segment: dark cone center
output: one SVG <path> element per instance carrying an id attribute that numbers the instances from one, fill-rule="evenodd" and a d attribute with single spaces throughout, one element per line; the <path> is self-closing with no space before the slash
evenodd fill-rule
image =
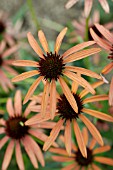
<path id="1" fill-rule="evenodd" d="M 57 107 L 59 115 L 62 119 L 68 120 L 77 119 L 79 114 L 82 112 L 83 106 L 82 100 L 78 94 L 73 94 L 74 97 L 76 101 L 78 108 L 78 113 L 75 112 L 66 98 L 65 95 L 61 95 L 59 101 L 58 99 Z"/>
<path id="2" fill-rule="evenodd" d="M 29 127 L 24 125 L 24 123 L 27 119 L 26 118 L 21 116 L 16 116 L 18 117 L 14 116 L 16 117 L 10 117 L 6 122 L 6 132 L 8 136 L 14 139 L 20 139 L 26 135 L 27 133 L 28 135 L 28 131 Z"/>
<path id="3" fill-rule="evenodd" d="M 47 53 L 47 55 L 44 55 L 44 59 L 41 58 L 39 62 L 39 68 L 38 66 L 40 73 L 41 74 L 39 75 L 44 76 L 45 79 L 49 79 L 51 81 L 53 79 L 57 80 L 59 77 L 59 76 L 63 74 L 62 72 L 64 68 L 63 60 L 61 56 L 55 53 L 54 55 L 51 51 L 50 53 Z"/>
<path id="4" fill-rule="evenodd" d="M 88 147 L 87 149 L 87 158 L 84 158 L 81 153 L 79 149 L 78 150 L 76 153 L 75 159 L 77 163 L 81 166 L 87 166 L 91 164 L 92 164 L 93 160 L 93 158 L 92 149 L 91 151 Z"/>
<path id="5" fill-rule="evenodd" d="M 0 33 L 3 33 L 5 30 L 5 25 L 1 20 L 0 22 Z"/>

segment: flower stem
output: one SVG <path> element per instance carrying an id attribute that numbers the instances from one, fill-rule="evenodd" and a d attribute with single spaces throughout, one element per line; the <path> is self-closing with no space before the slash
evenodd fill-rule
<path id="1" fill-rule="evenodd" d="M 32 0 L 27 0 L 27 4 L 29 8 L 30 13 L 31 13 L 32 18 L 37 29 L 40 30 L 40 25 L 38 21 L 37 16 L 35 10 L 33 6 L 33 4 Z"/>

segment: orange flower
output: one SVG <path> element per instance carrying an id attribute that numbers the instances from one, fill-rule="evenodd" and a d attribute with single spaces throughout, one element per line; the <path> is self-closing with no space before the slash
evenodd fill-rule
<path id="1" fill-rule="evenodd" d="M 93 110 L 88 108 L 87 109 L 85 105 L 92 102 L 99 101 L 108 100 L 108 95 L 95 95 L 90 97 L 84 98 L 89 92 L 86 89 L 84 90 L 79 94 L 77 92 L 78 84 L 74 82 L 73 81 L 72 88 L 72 93 L 77 104 L 78 110 L 78 112 L 75 112 L 71 105 L 66 98 L 65 95 L 58 96 L 58 98 L 56 114 L 59 118 L 58 122 L 56 124 L 52 130 L 49 137 L 47 139 L 45 143 L 43 148 L 45 152 L 49 147 L 50 147 L 57 137 L 64 123 L 65 128 L 64 130 L 65 142 L 65 146 L 67 151 L 70 156 L 71 154 L 71 124 L 73 125 L 75 134 L 77 141 L 79 147 L 81 152 L 84 157 L 87 157 L 86 147 L 80 129 L 78 125 L 80 122 L 81 121 L 85 124 L 91 133 L 92 135 L 100 145 L 103 145 L 103 141 L 101 136 L 99 132 L 96 128 L 92 123 L 85 115 L 85 113 L 92 116 L 96 117 L 100 119 L 108 121 L 113 122 L 113 117 L 110 117 L 112 116 L 106 114 L 99 111 Z M 27 125 L 36 124 L 37 122 L 37 115 L 36 115 L 24 123 Z M 104 82 L 100 81 L 95 83 L 91 85 L 94 89 L 103 84 L 103 83 Z M 37 111 L 38 107 L 35 105 L 31 107 L 33 111 Z M 69 89 L 68 86 L 66 90 L 68 93 Z M 34 100 L 36 100 L 35 97 Z M 50 119 L 50 117 L 47 118 Z"/>
<path id="2" fill-rule="evenodd" d="M 6 59 L 9 57 L 15 52 L 17 51 L 18 47 L 19 46 L 15 45 L 5 50 L 6 46 L 6 44 L 3 40 L 0 44 L 0 83 L 2 87 L 4 90 L 5 91 L 7 92 L 9 87 L 11 89 L 13 89 L 14 88 L 12 84 L 5 74 L 5 70 L 6 71 L 11 74 L 13 75 L 17 75 L 17 72 L 12 68 L 10 66 L 14 60 L 10 59 Z"/>
<path id="3" fill-rule="evenodd" d="M 20 81 L 33 76 L 37 75 L 39 76 L 32 85 L 29 90 L 24 100 L 24 104 L 28 101 L 37 87 L 41 81 L 41 80 L 45 79 L 45 84 L 44 91 L 42 99 L 42 110 L 41 112 L 43 116 L 44 117 L 47 104 L 49 95 L 50 92 L 50 102 L 52 107 L 50 107 L 51 118 L 53 119 L 56 108 L 56 83 L 58 80 L 67 99 L 72 106 L 75 111 L 77 111 L 77 105 L 75 100 L 73 96 L 70 91 L 69 89 L 67 93 L 67 83 L 62 79 L 66 76 L 70 79 L 74 81 L 77 81 L 80 85 L 84 87 L 89 91 L 94 94 L 95 92 L 94 90 L 88 82 L 83 78 L 76 74 L 74 73 L 79 73 L 99 79 L 103 78 L 99 75 L 89 70 L 82 68 L 71 66 L 66 66 L 68 63 L 79 60 L 88 56 L 96 53 L 100 51 L 100 49 L 98 48 L 87 49 L 80 51 L 80 50 L 93 44 L 94 44 L 94 41 L 85 42 L 77 45 L 71 48 L 61 55 L 59 54 L 59 50 L 63 39 L 67 31 L 67 28 L 64 28 L 57 37 L 54 49 L 54 53 L 50 52 L 46 38 L 44 34 L 41 30 L 38 33 L 39 40 L 45 52 L 44 53 L 30 32 L 28 34 L 28 40 L 31 46 L 34 50 L 39 56 L 39 61 L 19 60 L 15 61 L 13 64 L 17 66 L 29 66 L 34 67 L 37 69 L 27 72 L 23 73 L 15 77 L 12 81 L 15 82 Z"/>
<path id="4" fill-rule="evenodd" d="M 65 167 L 61 169 L 64 170 L 74 170 L 72 169 L 79 170 L 85 170 L 83 169 L 92 170 L 90 169 L 97 170 L 101 170 L 100 167 L 95 164 L 97 162 L 101 164 L 104 164 L 113 166 L 113 159 L 106 157 L 98 155 L 100 154 L 110 150 L 111 147 L 108 145 L 103 146 L 95 148 L 96 142 L 95 138 L 94 140 L 93 138 L 88 146 L 88 132 L 86 128 L 85 127 L 82 131 L 83 136 L 85 143 L 87 147 L 87 158 L 84 158 L 79 149 L 73 142 L 72 145 L 72 153 L 70 157 L 67 154 L 65 150 L 66 149 L 60 148 L 50 148 L 50 150 L 49 151 L 57 155 L 53 156 L 52 155 L 52 159 L 57 162 L 63 162 L 68 163 L 67 167 L 65 163 Z M 60 140 L 64 143 L 65 139 L 64 140 L 63 136 L 60 136 Z"/>
<path id="5" fill-rule="evenodd" d="M 48 127 L 48 122 L 45 122 L 41 121 L 41 116 L 39 113 L 38 117 L 39 123 L 36 125 L 32 126 L 28 126 L 24 125 L 24 122 L 29 119 L 27 119 L 27 115 L 28 117 L 30 113 L 29 106 L 28 106 L 24 112 L 24 114 L 22 114 L 22 107 L 21 94 L 20 90 L 18 90 L 15 95 L 14 102 L 14 106 L 13 108 L 12 100 L 10 97 L 8 100 L 6 106 L 7 111 L 9 115 L 9 118 L 6 120 L 0 119 L 0 136 L 2 133 L 2 138 L 0 142 L 0 149 L 9 141 L 3 160 L 2 166 L 1 170 L 2 169 L 6 170 L 8 168 L 9 164 L 10 163 L 14 148 L 15 146 L 16 161 L 20 170 L 24 170 L 25 169 L 23 160 L 22 156 L 21 147 L 20 148 L 21 144 L 22 144 L 27 154 L 30 159 L 31 163 L 33 164 L 34 168 L 38 168 L 38 164 L 37 159 L 41 164 L 43 167 L 45 164 L 43 155 L 41 150 L 39 146 L 32 137 L 33 136 L 41 140 L 41 141 L 45 141 L 47 138 L 47 137 L 43 132 L 41 129 L 46 128 L 52 128 L 53 126 L 54 125 L 49 122 L 49 126 Z M 34 101 L 30 103 L 30 107 L 34 102 Z M 57 146 L 55 143 L 54 146 Z"/>
<path id="6" fill-rule="evenodd" d="M 84 0 L 84 12 L 86 17 L 88 17 L 91 11 L 93 4 L 94 1 L 92 0 Z M 107 1 L 108 0 L 98 0 L 100 3 L 102 7 L 106 13 L 109 13 L 109 5 Z M 75 4 L 80 0 L 68 0 L 68 1 L 65 6 L 67 10 L 68 9 L 70 8 Z"/>
<path id="7" fill-rule="evenodd" d="M 96 34 L 93 30 L 92 28 L 90 31 L 93 38 L 97 43 L 99 45 L 103 48 L 109 52 L 108 59 L 112 60 L 111 61 L 108 65 L 106 65 L 102 71 L 103 74 L 108 74 L 113 68 L 113 34 L 109 32 L 110 31 L 106 29 L 106 28 L 99 24 L 95 24 L 96 27 L 103 36 L 105 39 L 101 38 L 97 35 Z M 113 87 L 113 78 L 112 78 L 110 87 L 109 96 L 109 104 L 110 106 L 113 105 L 113 89 L 112 91 Z"/>

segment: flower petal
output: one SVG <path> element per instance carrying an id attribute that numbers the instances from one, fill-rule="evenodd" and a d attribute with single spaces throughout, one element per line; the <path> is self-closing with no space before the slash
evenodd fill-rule
<path id="1" fill-rule="evenodd" d="M 14 100 L 14 104 L 15 114 L 18 115 L 16 116 L 21 115 L 22 111 L 22 104 L 21 91 L 19 90 L 17 90 L 15 96 Z"/>
<path id="2" fill-rule="evenodd" d="M 99 101 L 108 100 L 108 95 L 94 95 L 96 96 L 92 96 L 87 98 L 83 100 L 83 104 L 94 102 Z"/>
<path id="3" fill-rule="evenodd" d="M 98 156 L 94 157 L 94 160 L 100 163 L 101 163 L 113 166 L 113 159 L 104 157 L 96 157 Z"/>
<path id="4" fill-rule="evenodd" d="M 15 62 L 14 60 L 12 64 L 16 66 L 25 66 L 38 67 L 38 62 L 29 60 L 16 60 Z"/>
<path id="5" fill-rule="evenodd" d="M 30 44 L 34 51 L 38 54 L 40 58 L 44 58 L 42 49 L 40 47 L 37 42 L 33 36 L 29 31 L 27 35 L 28 39 L 28 40 Z"/>
<path id="6" fill-rule="evenodd" d="M 12 102 L 12 99 L 10 98 L 8 98 L 6 106 L 7 111 L 10 117 L 13 117 L 14 115 L 14 110 Z"/>
<path id="7" fill-rule="evenodd" d="M 55 45 L 54 52 L 56 52 L 56 54 L 58 54 L 62 41 L 67 31 L 67 27 L 65 27 L 59 34 L 57 37 Z"/>
<path id="8" fill-rule="evenodd" d="M 53 121 L 54 115 L 55 117 L 56 107 L 56 85 L 55 80 L 52 80 L 51 84 L 50 97 L 50 110 L 51 118 Z"/>
<path id="9" fill-rule="evenodd" d="M 21 74 L 17 76 L 12 79 L 12 82 L 16 82 L 21 81 L 25 79 L 39 74 L 38 70 L 31 70 L 33 71 L 28 71 Z"/>
<path id="10" fill-rule="evenodd" d="M 59 81 L 62 88 L 63 92 L 67 99 L 70 104 L 76 113 L 78 112 L 78 109 L 76 101 L 69 88 L 65 82 L 61 77 L 59 77 Z"/>
<path id="11" fill-rule="evenodd" d="M 69 56 L 65 59 L 65 57 L 63 63 L 66 64 L 64 63 L 69 63 L 75 61 L 85 58 L 89 56 L 97 53 L 101 51 L 101 49 L 99 48 L 90 48 L 92 49 L 88 49 L 77 52 Z"/>
<path id="12" fill-rule="evenodd" d="M 103 145 L 103 141 L 101 136 L 99 132 L 96 128 L 91 122 L 92 121 L 90 121 L 83 115 L 79 115 L 79 117 L 84 123 L 91 133 L 92 135 L 100 145 Z"/>
<path id="13" fill-rule="evenodd" d="M 34 92 L 41 81 L 43 77 L 44 76 L 41 76 L 37 78 L 31 86 L 28 91 L 24 99 L 23 104 L 27 103 L 30 98 Z"/>
<path id="14" fill-rule="evenodd" d="M 102 153 L 110 150 L 112 148 L 108 145 L 104 146 L 97 148 L 93 150 L 93 155 L 100 153 Z"/>
<path id="15" fill-rule="evenodd" d="M 75 119 L 74 121 L 73 119 L 74 131 L 77 141 L 79 148 L 83 156 L 83 157 L 87 158 L 87 153 L 86 148 L 82 134 L 78 125 Z"/>
<path id="16" fill-rule="evenodd" d="M 106 121 L 113 122 L 113 117 L 107 114 L 94 110 L 83 108 L 83 110 L 82 111 L 90 115 L 98 118 Z"/>
<path id="17" fill-rule="evenodd" d="M 43 147 L 43 150 L 46 151 L 49 149 L 49 148 L 53 143 L 57 137 L 60 131 L 64 121 L 63 119 L 60 119 L 54 127 L 51 132 L 49 137 L 47 139 Z"/>
<path id="18" fill-rule="evenodd" d="M 113 106 L 113 77 L 112 77 L 110 86 L 109 93 L 109 105 L 112 106 Z"/>
<path id="19" fill-rule="evenodd" d="M 108 13 L 110 12 L 109 5 L 107 1 L 108 0 L 99 0 L 100 3 L 105 12 Z"/>
<path id="20" fill-rule="evenodd" d="M 109 64 L 105 66 L 101 73 L 104 74 L 108 74 L 113 68 L 113 62 L 110 62 Z"/>
<path id="21" fill-rule="evenodd" d="M 65 6 L 66 9 L 69 9 L 79 1 L 80 0 L 68 0 L 68 1 Z"/>
<path id="22" fill-rule="evenodd" d="M 85 0 L 84 4 L 85 2 L 84 7 L 84 11 L 86 18 L 88 17 L 92 8 L 93 2 L 93 0 Z"/>
<path id="23" fill-rule="evenodd" d="M 65 143 L 66 149 L 70 157 L 71 155 L 71 125 L 70 120 L 67 120 L 66 123 L 65 132 L 64 136 L 65 134 Z"/>
<path id="24" fill-rule="evenodd" d="M 47 41 L 45 36 L 42 30 L 39 30 L 38 33 L 39 40 L 43 48 L 46 53 L 49 52 L 49 49 Z"/>
<path id="25" fill-rule="evenodd" d="M 93 163 L 92 166 L 93 170 L 101 170 L 101 168 L 100 168 L 96 165 Z"/>

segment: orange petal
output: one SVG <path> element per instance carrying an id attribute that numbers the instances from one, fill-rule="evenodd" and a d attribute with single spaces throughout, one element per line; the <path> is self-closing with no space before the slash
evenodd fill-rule
<path id="1" fill-rule="evenodd" d="M 72 93 L 76 94 L 77 90 L 78 90 L 78 86 L 79 86 L 78 82 L 73 81 L 72 84 L 72 88 L 71 89 Z"/>
<path id="2" fill-rule="evenodd" d="M 84 7 L 84 11 L 86 18 L 88 17 L 92 8 L 93 2 L 93 0 L 85 0 L 84 4 L 85 2 Z"/>
<path id="3" fill-rule="evenodd" d="M 38 62 L 29 60 L 16 60 L 15 62 L 14 60 L 12 64 L 16 66 L 25 66 L 38 67 Z"/>
<path id="4" fill-rule="evenodd" d="M 17 90 L 15 95 L 14 102 L 15 114 L 18 115 L 16 116 L 21 115 L 22 111 L 22 104 L 21 91 L 19 90 Z"/>
<path id="5" fill-rule="evenodd" d="M 63 155 L 68 156 L 68 155 L 65 149 L 59 148 L 52 148 L 52 146 L 49 150 L 49 152 L 56 153 L 54 154 L 59 154 Z"/>
<path id="6" fill-rule="evenodd" d="M 93 86 L 91 87 L 95 89 L 96 88 L 104 83 L 103 81 L 99 81 L 95 83 L 94 83 L 90 86 Z M 79 95 L 81 98 L 88 94 L 90 92 L 88 90 L 84 89 Z"/>
<path id="7" fill-rule="evenodd" d="M 111 45 L 105 40 L 104 40 L 98 36 L 97 35 L 93 30 L 94 29 L 90 28 L 90 32 L 93 38 L 96 42 L 98 44 L 100 44 L 98 45 L 107 50 L 109 50 L 111 49 Z"/>
<path id="8" fill-rule="evenodd" d="M 82 134 L 76 121 L 75 119 L 73 122 L 74 127 L 74 131 L 77 141 L 79 148 L 83 156 L 83 157 L 87 158 L 87 153 L 86 148 Z"/>
<path id="9" fill-rule="evenodd" d="M 56 85 L 55 80 L 52 80 L 51 84 L 50 97 L 50 110 L 51 118 L 53 121 L 54 115 L 55 117 L 56 107 Z"/>
<path id="10" fill-rule="evenodd" d="M 94 146 L 95 148 L 96 143 L 97 143 L 95 139 L 93 138 L 90 143 L 89 145 L 89 149 L 92 150 L 93 150 Z"/>
<path id="11" fill-rule="evenodd" d="M 44 118 L 44 117 L 46 113 L 47 103 L 48 105 L 49 94 L 50 84 L 47 80 L 46 82 L 46 85 L 45 85 L 42 98 L 41 109 L 42 118 Z"/>
<path id="12" fill-rule="evenodd" d="M 44 58 L 42 49 L 40 47 L 37 42 L 33 36 L 29 31 L 27 35 L 28 39 L 28 40 L 30 44 L 33 49 L 40 57 L 40 58 Z"/>
<path id="13" fill-rule="evenodd" d="M 89 42 L 85 42 L 78 44 L 75 46 L 66 51 L 62 56 L 64 58 L 65 58 L 73 53 L 74 53 L 82 49 L 91 45 L 95 44 L 95 41 L 87 41 Z"/>
<path id="14" fill-rule="evenodd" d="M 66 121 L 65 134 L 65 143 L 66 149 L 70 157 L 71 155 L 71 125 L 70 120 L 68 120 Z"/>
<path id="15" fill-rule="evenodd" d="M 63 64 L 64 62 L 64 64 L 67 63 L 79 60 L 85 58 L 89 56 L 97 53 L 101 51 L 101 49 L 99 48 L 93 48 L 89 49 L 83 50 L 79 52 L 77 52 L 69 56 L 65 59 L 64 60 Z"/>
<path id="16" fill-rule="evenodd" d="M 88 133 L 87 128 L 84 127 L 82 131 L 82 133 L 84 140 L 86 147 L 88 143 Z"/>
<path id="17" fill-rule="evenodd" d="M 92 166 L 93 170 L 101 170 L 101 168 L 100 168 L 96 165 L 93 163 Z"/>
<path id="18" fill-rule="evenodd" d="M 65 27 L 59 34 L 57 37 L 54 50 L 56 53 L 57 54 L 58 54 L 62 41 L 67 31 L 67 27 Z"/>
<path id="19" fill-rule="evenodd" d="M 54 127 L 51 132 L 49 137 L 47 139 L 43 147 L 43 150 L 46 151 L 49 149 L 49 148 L 53 143 L 57 137 L 60 131 L 64 121 L 63 119 L 60 119 Z"/>
<path id="20" fill-rule="evenodd" d="M 10 98 L 8 98 L 6 106 L 7 110 L 8 113 L 10 117 L 13 117 L 14 115 L 14 110 L 12 102 L 12 99 Z"/>
<path id="21" fill-rule="evenodd" d="M 100 163 L 101 163 L 113 166 L 113 159 L 108 158 L 104 157 L 96 157 L 98 156 L 94 157 L 94 160 Z"/>
<path id="22" fill-rule="evenodd" d="M 38 34 L 39 40 L 42 46 L 46 53 L 49 52 L 49 49 L 47 41 L 45 36 L 42 30 L 41 30 L 37 32 L 39 33 Z"/>
<path id="23" fill-rule="evenodd" d="M 108 95 L 94 95 L 96 96 L 92 96 L 87 98 L 83 100 L 83 104 L 94 102 L 99 101 L 108 100 Z"/>
<path id="24" fill-rule="evenodd" d="M 101 73 L 104 74 L 108 74 L 113 68 L 113 62 L 110 62 L 109 64 L 105 66 Z"/>
<path id="25" fill-rule="evenodd" d="M 65 82 L 61 77 L 59 77 L 59 81 L 62 88 L 63 92 L 67 99 L 70 104 L 76 113 L 78 113 L 78 109 L 76 101 L 69 88 Z"/>
<path id="26" fill-rule="evenodd" d="M 94 72 L 90 70 L 84 68 L 72 66 L 65 66 L 65 69 L 69 71 L 76 72 L 80 74 L 81 74 L 95 78 L 100 79 L 102 79 L 101 76 Z"/>
<path id="27" fill-rule="evenodd" d="M 93 155 L 100 153 L 102 153 L 110 150 L 112 148 L 108 145 L 104 146 L 97 148 L 93 150 Z"/>
<path id="28" fill-rule="evenodd" d="M 113 106 L 113 77 L 112 77 L 110 86 L 109 95 L 109 105 L 112 106 Z"/>
<path id="29" fill-rule="evenodd" d="M 33 70 L 31 71 L 25 72 L 17 76 L 12 79 L 12 82 L 16 82 L 21 81 L 25 79 L 39 74 L 39 71 L 37 70 Z"/>
<path id="30" fill-rule="evenodd" d="M 40 77 L 36 79 L 34 83 L 32 84 L 27 93 L 24 99 L 23 104 L 27 103 L 30 98 L 34 92 L 41 81 L 43 77 L 44 76 L 40 76 Z"/>
<path id="31" fill-rule="evenodd" d="M 106 121 L 113 122 L 113 117 L 107 114 L 97 111 L 89 109 L 84 108 L 82 111 L 90 115 L 98 118 Z"/>
<path id="32" fill-rule="evenodd" d="M 84 123 L 91 133 L 92 135 L 100 145 L 103 145 L 103 141 L 101 136 L 99 132 L 93 124 L 83 115 L 79 115 L 79 117 Z"/>
<path id="33" fill-rule="evenodd" d="M 82 86 L 87 89 L 87 90 L 93 94 L 95 94 L 95 91 L 92 87 L 85 79 L 80 76 L 79 76 L 76 74 L 68 71 L 64 71 L 63 74 L 64 74 L 69 78 L 76 82 L 76 81 Z"/>

